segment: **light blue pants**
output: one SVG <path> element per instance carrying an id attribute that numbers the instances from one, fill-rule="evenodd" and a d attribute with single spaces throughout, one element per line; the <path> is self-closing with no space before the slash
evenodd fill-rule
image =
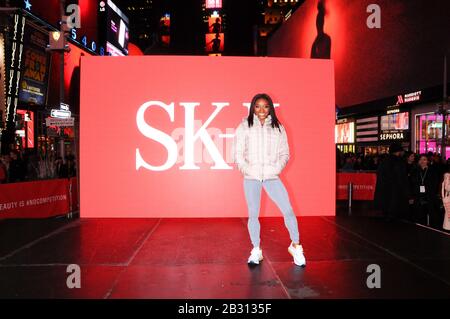
<path id="1" fill-rule="evenodd" d="M 248 229 L 251 241 L 254 247 L 260 247 L 260 224 L 258 219 L 260 207 L 261 189 L 263 187 L 271 200 L 274 202 L 281 211 L 284 217 L 284 223 L 289 232 L 290 238 L 294 243 L 299 243 L 299 233 L 297 219 L 290 203 L 288 194 L 280 178 L 261 181 L 254 179 L 248 179 L 244 178 L 244 188 L 245 196 L 248 208 L 248 213 L 249 217 L 248 222 Z"/>

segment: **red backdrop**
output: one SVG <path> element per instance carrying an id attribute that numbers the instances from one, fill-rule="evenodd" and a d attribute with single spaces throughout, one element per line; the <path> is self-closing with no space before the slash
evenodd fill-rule
<path id="1" fill-rule="evenodd" d="M 423 88 L 442 85 L 443 63 L 444 54 L 450 50 L 449 21 L 450 1 L 403 0 L 360 0 L 356 1 L 340 0 L 325 0 L 324 32 L 331 38 L 331 59 L 335 61 L 336 101 L 339 106 L 343 107 L 404 93 L 414 92 Z M 312 45 L 317 35 L 316 22 L 318 0 L 306 0 L 292 15 L 270 38 L 268 44 L 268 55 L 276 57 L 310 58 Z M 381 28 L 368 29 L 366 22 L 371 13 L 366 10 L 370 4 L 380 5 L 381 21 Z"/>
<path id="2" fill-rule="evenodd" d="M 82 58 L 81 77 L 80 182 L 80 212 L 82 217 L 231 217 L 246 216 L 247 212 L 243 190 L 243 178 L 232 162 L 231 153 L 235 128 L 249 112 L 243 104 L 249 102 L 254 94 L 265 91 L 278 103 L 277 114 L 287 131 L 291 154 L 291 158 L 281 176 L 290 194 L 292 204 L 297 215 L 335 215 L 335 190 L 334 99 L 333 61 L 277 58 L 161 56 L 127 57 L 86 57 Z M 192 116 L 185 117 L 183 102 L 197 102 L 194 113 L 196 123 L 194 131 L 211 137 L 214 147 L 208 149 L 200 139 L 196 140 L 194 155 L 198 169 L 181 169 L 189 153 L 185 146 L 185 136 L 190 136 L 185 128 Z M 136 168 L 137 149 L 145 162 L 154 166 L 163 165 L 168 159 L 169 152 L 164 145 L 143 135 L 138 128 L 138 118 L 173 145 L 176 143 L 175 152 L 176 163 L 160 171 Z M 280 212 L 263 191 L 260 216 L 280 216 Z M 147 101 L 159 101 L 168 105 L 169 112 L 159 106 L 151 106 L 139 118 L 138 111 Z M 215 168 L 212 159 L 213 150 L 223 162 Z M 230 103 L 218 112 L 213 102 Z M 203 125 L 208 125 L 204 131 L 199 128 Z M 228 138 L 219 134 L 230 134 Z"/>

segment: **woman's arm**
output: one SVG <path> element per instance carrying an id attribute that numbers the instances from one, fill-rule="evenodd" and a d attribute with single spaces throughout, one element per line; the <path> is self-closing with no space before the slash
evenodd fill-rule
<path id="1" fill-rule="evenodd" d="M 236 130 L 235 133 L 234 150 L 233 155 L 234 153 L 234 161 L 237 165 L 238 169 L 245 175 L 245 174 L 247 170 L 248 164 L 245 158 L 247 152 L 246 133 L 244 129 L 243 124 L 241 123 Z"/>
<path id="2" fill-rule="evenodd" d="M 281 138 L 280 145 L 278 153 L 279 165 L 279 173 L 283 170 L 287 163 L 290 157 L 290 154 L 287 136 L 284 126 L 281 129 Z"/>

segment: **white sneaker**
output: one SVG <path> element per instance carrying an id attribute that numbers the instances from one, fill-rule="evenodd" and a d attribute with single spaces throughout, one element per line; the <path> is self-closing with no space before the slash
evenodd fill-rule
<path id="1" fill-rule="evenodd" d="M 248 264 L 258 264 L 263 260 L 262 251 L 259 247 L 256 247 L 252 249 L 250 257 L 248 259 Z"/>
<path id="2" fill-rule="evenodd" d="M 304 267 L 306 266 L 306 260 L 303 252 L 303 248 L 302 245 L 295 245 L 295 247 L 294 248 L 293 243 L 291 243 L 291 244 L 288 248 L 288 252 L 292 255 L 294 259 L 294 263 L 299 266 Z"/>

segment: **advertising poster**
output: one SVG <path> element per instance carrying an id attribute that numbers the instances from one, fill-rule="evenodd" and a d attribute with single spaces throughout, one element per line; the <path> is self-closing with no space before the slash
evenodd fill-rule
<path id="1" fill-rule="evenodd" d="M 36 29 L 27 23 L 25 27 L 24 42 L 24 48 L 22 72 L 19 88 L 19 101 L 22 103 L 41 106 L 45 104 L 46 98 L 49 58 L 45 49 L 48 43 L 48 35 Z"/>

